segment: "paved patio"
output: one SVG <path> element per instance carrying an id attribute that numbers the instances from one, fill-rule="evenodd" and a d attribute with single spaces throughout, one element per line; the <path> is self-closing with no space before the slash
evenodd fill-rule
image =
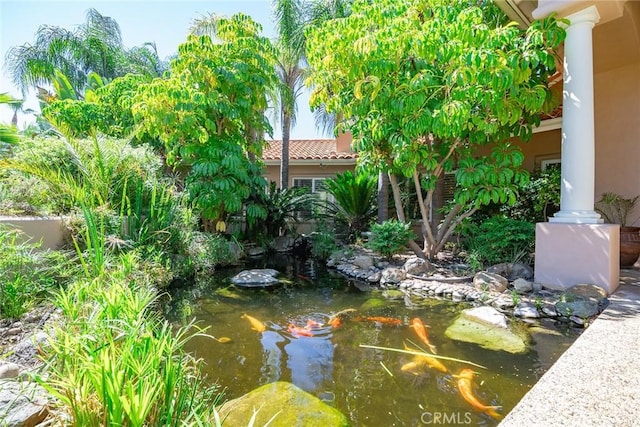
<path id="1" fill-rule="evenodd" d="M 640 421 L 640 268 L 630 270 L 620 270 L 621 285 L 610 298 L 611 304 L 560 358 L 505 418 L 500 424 L 501 427 L 516 426 L 584 426 L 637 426 Z"/>

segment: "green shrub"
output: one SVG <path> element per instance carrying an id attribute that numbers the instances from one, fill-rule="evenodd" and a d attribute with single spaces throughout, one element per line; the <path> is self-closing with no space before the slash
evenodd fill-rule
<path id="1" fill-rule="evenodd" d="M 410 224 L 401 222 L 396 220 L 389 220 L 379 224 L 374 224 L 371 228 L 371 237 L 367 243 L 367 247 L 387 257 L 390 257 L 402 251 L 406 246 L 410 239 L 416 238 L 411 228 Z"/>
<path id="2" fill-rule="evenodd" d="M 535 225 L 531 223 L 500 216 L 495 216 L 483 221 L 480 225 L 472 224 L 466 227 L 463 236 L 463 246 L 469 251 L 474 253 L 478 260 L 485 264 L 494 264 L 504 262 L 528 262 L 530 255 L 533 251 L 535 242 Z"/>
<path id="3" fill-rule="evenodd" d="M 39 244 L 20 243 L 18 239 L 19 235 L 17 231 L 0 228 L 0 280 L 0 318 L 18 318 L 40 300 L 47 296 L 51 290 L 64 280 L 74 274 L 72 265 L 63 253 L 50 251 L 38 251 Z"/>
<path id="4" fill-rule="evenodd" d="M 363 174 L 356 174 L 348 170 L 341 174 L 337 174 L 334 178 L 325 180 L 324 184 L 327 192 L 333 196 L 334 201 L 327 201 L 327 214 L 333 217 L 337 227 L 342 227 L 346 228 L 348 242 L 353 243 L 369 226 L 376 214 L 377 177 Z"/>

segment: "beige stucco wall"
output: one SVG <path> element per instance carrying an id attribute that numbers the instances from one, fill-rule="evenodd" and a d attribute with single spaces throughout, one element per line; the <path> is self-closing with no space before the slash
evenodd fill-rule
<path id="1" fill-rule="evenodd" d="M 0 216 L 0 225 L 12 229 L 16 229 L 22 232 L 18 237 L 19 242 L 41 243 L 40 249 L 58 249 L 63 245 L 65 238 L 68 234 L 68 231 L 64 225 L 64 217 L 4 217 Z"/>
<path id="2" fill-rule="evenodd" d="M 607 71 L 594 76 L 595 97 L 596 177 L 595 191 L 597 200 L 603 192 L 612 191 L 627 197 L 634 197 L 640 194 L 640 61 L 632 65 Z M 640 225 L 640 202 L 631 216 L 634 225 Z"/>
<path id="3" fill-rule="evenodd" d="M 315 178 L 332 177 L 347 170 L 354 170 L 355 166 L 355 162 L 352 164 L 326 165 L 312 164 L 290 165 L 289 170 L 289 186 L 291 186 L 294 178 Z M 280 185 L 280 169 L 279 165 L 267 165 L 265 175 L 267 180 L 276 182 L 277 185 Z"/>

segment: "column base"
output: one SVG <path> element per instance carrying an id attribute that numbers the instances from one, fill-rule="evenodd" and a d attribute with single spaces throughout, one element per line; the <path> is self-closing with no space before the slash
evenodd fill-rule
<path id="1" fill-rule="evenodd" d="M 588 224 L 601 224 L 604 222 L 600 215 L 596 212 L 592 210 L 585 210 L 583 211 L 560 211 L 555 213 L 553 217 L 549 218 L 549 222 L 556 223 Z"/>
<path id="2" fill-rule="evenodd" d="M 537 223 L 536 228 L 535 269 L 535 281 L 549 287 L 564 290 L 574 285 L 583 283 L 596 285 L 603 288 L 608 294 L 612 294 L 619 285 L 619 226 L 612 224 L 581 224 Z"/>

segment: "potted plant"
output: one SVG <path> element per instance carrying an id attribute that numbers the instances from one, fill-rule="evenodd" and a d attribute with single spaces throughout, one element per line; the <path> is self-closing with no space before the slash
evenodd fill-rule
<path id="1" fill-rule="evenodd" d="M 633 266 L 640 256 L 640 227 L 627 225 L 632 224 L 640 218 L 637 218 L 633 221 L 629 222 L 629 217 L 640 197 L 629 198 L 625 198 L 618 194 L 611 192 L 605 192 L 596 204 L 595 208 L 603 217 L 606 222 L 614 224 L 620 224 L 620 266 L 624 268 Z"/>

